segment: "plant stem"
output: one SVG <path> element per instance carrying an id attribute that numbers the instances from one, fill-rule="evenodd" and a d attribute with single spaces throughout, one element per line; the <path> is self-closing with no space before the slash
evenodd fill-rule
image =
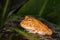
<path id="1" fill-rule="evenodd" d="M 32 40 L 40 40 L 40 38 L 28 33 L 22 30 L 15 28 L 11 27 L 7 27 L 5 28 L 9 29 L 13 31 L 16 31 L 17 33 L 26 37 Z"/>
<path id="2" fill-rule="evenodd" d="M 6 0 L 6 3 L 4 7 L 3 12 L 1 18 L 1 27 L 3 27 L 4 22 L 5 18 L 4 20 L 6 13 L 7 9 L 9 1 L 10 0 Z"/>
<path id="3" fill-rule="evenodd" d="M 45 0 L 43 5 L 42 6 L 41 11 L 40 9 L 39 16 L 41 17 L 46 6 L 48 2 L 48 0 Z"/>
<path id="4" fill-rule="evenodd" d="M 12 40 L 12 39 L 14 35 L 14 33 L 12 33 L 12 35 L 11 33 L 8 39 L 8 40 Z"/>

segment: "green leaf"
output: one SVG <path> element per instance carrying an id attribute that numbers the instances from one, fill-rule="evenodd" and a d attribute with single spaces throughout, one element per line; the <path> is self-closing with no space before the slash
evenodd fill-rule
<path id="1" fill-rule="evenodd" d="M 18 0 L 11 0 L 9 6 L 8 6 L 8 11 L 7 12 L 8 12 L 7 17 L 11 16 L 12 15 L 17 13 L 15 12 L 18 8 L 22 7 L 23 4 L 26 3 L 27 0 L 20 0 L 18 1 Z M 13 4 L 12 3 L 13 3 Z M 12 5 L 12 6 L 11 6 Z M 11 9 L 12 9 L 12 10 Z M 14 13 L 15 12 L 15 13 Z"/>
<path id="2" fill-rule="evenodd" d="M 3 27 L 4 21 L 5 21 L 5 17 L 7 9 L 9 2 L 9 0 L 6 0 L 6 3 L 3 9 L 3 12 L 1 16 L 1 20 L 0 27 Z"/>
<path id="3" fill-rule="evenodd" d="M 6 29 L 9 29 L 17 32 L 17 33 L 22 35 L 32 40 L 40 40 L 40 38 L 31 34 L 28 33 L 20 29 L 11 27 L 6 27 Z"/>
<path id="4" fill-rule="evenodd" d="M 46 5 L 48 1 L 49 0 L 29 0 L 17 13 L 19 15 L 40 15 L 41 16 L 43 11 L 44 11 Z"/>
<path id="5" fill-rule="evenodd" d="M 39 13 L 40 18 L 41 17 L 44 11 L 44 9 L 45 9 L 48 2 L 48 0 L 45 0 L 44 4 L 43 4 Z"/>
<path id="6" fill-rule="evenodd" d="M 51 22 L 55 24 L 60 25 L 60 0 L 49 0 L 49 1 L 43 13 L 42 17 Z"/>
<path id="7" fill-rule="evenodd" d="M 13 33 L 12 32 L 9 36 L 8 40 L 12 40 L 12 39 L 15 34 Z"/>

